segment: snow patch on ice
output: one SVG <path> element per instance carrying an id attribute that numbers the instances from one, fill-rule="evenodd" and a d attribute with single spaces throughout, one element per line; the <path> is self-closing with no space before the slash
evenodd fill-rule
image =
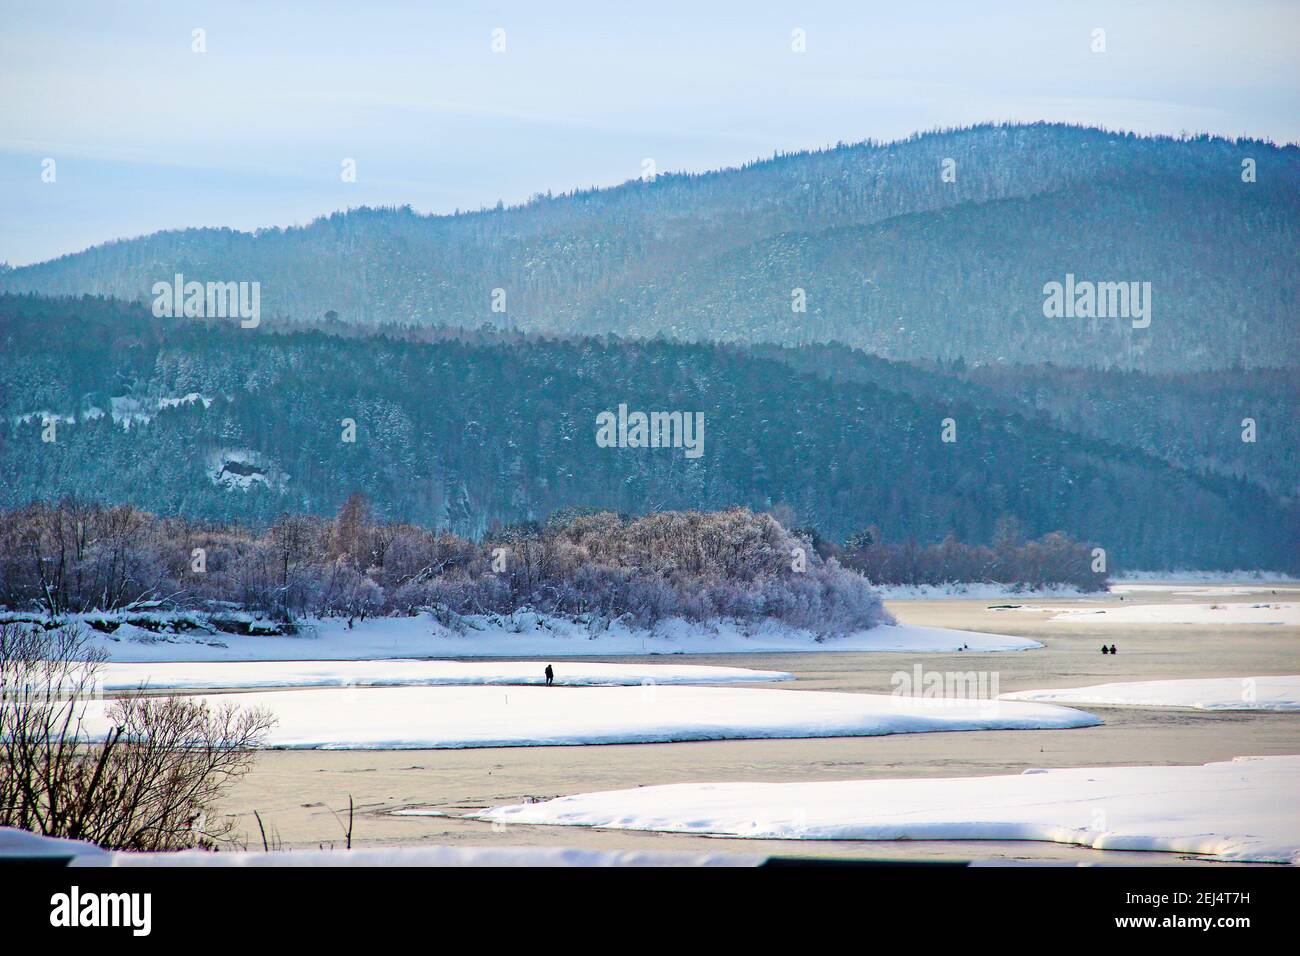
<path id="1" fill-rule="evenodd" d="M 1300 756 L 1244 757 L 1203 766 L 1117 767 L 1038 770 L 1018 775 L 930 779 L 899 779 L 802 783 L 709 783 L 660 786 L 568 796 L 545 802 L 498 807 L 472 816 L 506 824 L 541 824 L 709 834 L 748 838 L 827 840 L 1028 840 L 1075 844 L 1102 850 L 1161 851 L 1194 854 L 1222 861 L 1300 863 L 1300 816 L 1295 813 L 1295 794 L 1300 791 Z"/>
<path id="2" fill-rule="evenodd" d="M 1102 706 L 1168 708 L 1183 708 L 1218 711 L 1300 711 L 1300 675 L 1231 678 L 1212 678 L 1110 683 L 1082 687 L 1021 691 L 1001 694 L 1000 699 Z"/>
<path id="3" fill-rule="evenodd" d="M 545 685 L 544 662 L 468 662 L 397 659 L 365 661 L 300 661 L 148 663 L 108 663 L 101 667 L 97 683 L 104 692 L 131 690 L 146 685 L 151 689 L 197 690 L 345 686 L 368 687 L 498 685 Z M 552 665 L 556 686 L 619 686 L 794 681 L 791 673 L 733 667 L 668 664 L 622 664 L 573 662 Z"/>
<path id="4" fill-rule="evenodd" d="M 290 749 L 429 749 L 646 743 L 704 740 L 837 737 L 949 731 L 1061 729 L 1099 725 L 1098 717 L 1055 705 L 988 700 L 650 684 L 637 687 L 501 687 L 467 686 L 371 688 L 313 688 L 289 691 L 241 693 L 236 700 L 241 707 L 265 707 L 277 720 L 266 741 L 268 747 Z M 109 732 L 108 701 L 96 700 L 87 709 L 86 732 L 98 740 Z M 231 701 L 231 696 L 192 697 L 216 706 Z"/>
<path id="5" fill-rule="evenodd" d="M 1300 603 L 1283 602 L 1253 603 L 1238 602 L 1213 604 L 1137 604 L 1114 607 L 1063 610 L 1049 620 L 1076 624 L 1123 625 L 1142 624 L 1240 625 L 1300 625 Z"/>

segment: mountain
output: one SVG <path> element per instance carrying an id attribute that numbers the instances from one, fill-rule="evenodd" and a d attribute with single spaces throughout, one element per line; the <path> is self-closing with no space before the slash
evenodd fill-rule
<path id="1" fill-rule="evenodd" d="M 1029 537 L 1060 529 L 1106 549 L 1111 567 L 1298 568 L 1296 510 L 1254 482 L 1181 468 L 1140 449 L 1069 431 L 983 384 L 825 346 L 785 349 L 718 344 L 466 333 L 332 334 L 155 318 L 144 308 L 113 300 L 6 297 L 0 304 L 0 507 L 72 495 L 108 502 L 127 502 L 159 514 L 266 523 L 283 511 L 333 514 L 354 490 L 368 495 L 378 515 L 477 535 L 497 523 L 543 519 L 558 509 L 587 505 L 634 514 L 663 509 L 787 506 L 797 521 L 836 541 L 874 524 L 888 540 L 991 542 L 1002 516 L 1014 516 Z M 599 416 L 622 405 L 633 411 L 677 411 L 704 416 L 702 455 L 683 448 L 600 447 Z M 957 441 L 942 441 L 944 419 L 952 419 Z"/>
<path id="2" fill-rule="evenodd" d="M 180 273 L 195 281 L 260 281 L 264 314 L 308 321 L 332 312 L 347 323 L 509 327 L 529 331 L 793 344 L 833 340 L 893 359 L 1037 364 L 1172 372 L 1287 365 L 1300 332 L 1300 301 L 1294 257 L 1300 232 L 1300 148 L 1242 139 L 1146 137 L 1071 126 L 1038 124 L 980 126 L 774 157 L 739 168 L 698 175 L 669 174 L 612 188 L 537 198 L 524 206 L 428 217 L 408 209 L 361 209 L 322 218 L 304 227 L 243 233 L 225 229 L 190 229 L 113 242 L 45 263 L 0 272 L 0 290 L 57 295 L 97 294 L 150 302 L 152 285 Z M 1150 325 L 1141 329 L 1125 318 L 1049 318 L 1044 315 L 1044 285 L 1071 275 L 1081 281 L 1150 283 Z M 505 313 L 491 310 L 497 289 L 504 290 Z M 954 161 L 955 181 L 941 177 L 946 158 Z M 802 290 L 807 311 L 794 311 L 795 290 Z M 1254 182 L 1245 181 L 1245 160 L 1254 162 Z"/>
<path id="3" fill-rule="evenodd" d="M 773 346 L 755 347 L 755 352 L 832 381 L 870 382 L 891 390 L 916 393 L 940 402 L 961 401 L 1004 413 L 1017 413 L 1033 421 L 1158 457 L 1181 469 L 1245 479 L 1286 501 L 1300 501 L 1300 376 L 1295 369 L 1244 368 L 1178 373 L 1145 373 L 1132 370 L 1067 368 L 1049 363 L 966 365 L 962 362 L 915 364 L 891 361 L 835 345 L 813 345 L 795 349 Z M 1243 420 L 1255 422 L 1256 442 L 1242 442 Z"/>
<path id="4" fill-rule="evenodd" d="M 968 369 L 968 379 L 983 384 L 1016 401 L 1021 411 L 1037 410 L 1058 427 L 1147 452 L 1184 468 L 1244 478 L 1291 502 L 1300 499 L 1300 377 L 1295 369 L 1241 369 L 1148 375 L 1132 371 L 1068 369 L 1048 366 L 988 366 Z M 1256 442 L 1240 440 L 1246 418 L 1256 424 Z"/>

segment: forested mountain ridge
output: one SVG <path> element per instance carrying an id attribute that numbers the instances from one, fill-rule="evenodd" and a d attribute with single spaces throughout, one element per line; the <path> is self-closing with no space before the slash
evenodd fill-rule
<path id="1" fill-rule="evenodd" d="M 1077 369 L 1045 363 L 1031 365 L 995 364 L 968 366 L 960 361 L 919 365 L 888 360 L 834 344 L 795 348 L 756 346 L 755 352 L 833 381 L 870 382 L 891 390 L 919 394 L 941 402 L 960 401 L 1004 413 L 1016 413 L 1042 423 L 1158 457 L 1186 470 L 1246 479 L 1288 501 L 1300 500 L 1300 367 L 1231 369 L 1180 373 L 1146 373 L 1129 370 Z M 1255 442 L 1241 441 L 1244 420 L 1255 422 Z"/>
<path id="2" fill-rule="evenodd" d="M 1286 500 L 1300 500 L 1300 368 L 1240 369 L 1149 375 L 1130 371 L 1065 369 L 1047 366 L 986 366 L 967 369 L 965 377 L 1018 402 L 1021 410 L 1038 409 L 1061 428 L 1145 451 L 1191 470 L 1209 470 L 1219 474 L 1244 477 Z M 1255 442 L 1239 440 L 1245 421 L 1254 424 Z"/>
<path id="3" fill-rule="evenodd" d="M 1300 234 L 1300 148 L 1253 141 L 1149 137 L 1049 124 L 974 127 L 777 157 L 736 169 L 697 175 L 667 174 L 613 188 L 537 198 L 524 206 L 448 216 L 421 216 L 408 209 L 356 209 L 295 228 L 242 233 L 221 229 L 191 229 L 114 242 L 49 262 L 0 273 L 0 289 L 48 294 L 103 294 L 148 302 L 152 285 L 178 273 L 200 281 L 259 281 L 264 313 L 308 321 L 330 312 L 349 322 L 506 326 L 529 330 L 793 343 L 834 339 L 894 358 L 1018 362 L 1170 370 L 1283 364 L 1300 332 L 1294 251 Z M 1154 312 L 1150 328 L 1134 329 L 1127 320 L 1045 319 L 1042 287 L 1070 273 L 1088 281 L 1151 282 Z M 494 289 L 504 290 L 506 312 L 492 311 Z M 795 288 L 806 295 L 806 313 L 791 307 Z M 1244 160 L 1254 162 L 1255 182 L 1243 180 Z M 940 175 L 951 158 L 954 181 Z"/>
<path id="4" fill-rule="evenodd" d="M 478 535 L 496 523 L 543 519 L 562 507 L 589 506 L 633 514 L 665 509 L 788 506 L 797 521 L 836 541 L 872 524 L 890 540 L 991 542 L 1000 517 L 1014 515 L 1028 537 L 1058 530 L 1105 547 L 1113 567 L 1296 568 L 1297 514 L 1250 482 L 1191 473 L 1142 452 L 1089 438 L 978 400 L 986 386 L 959 381 L 948 398 L 918 384 L 929 374 L 895 366 L 888 388 L 870 381 L 831 380 L 754 349 L 703 343 L 482 336 L 428 343 L 378 335 L 351 337 L 152 318 L 144 309 L 112 301 L 0 297 L 0 412 L 0 507 L 70 496 L 133 504 L 157 513 L 266 524 L 284 511 L 333 514 L 352 491 L 365 493 L 381 517 Z M 600 448 L 595 441 L 597 415 L 621 404 L 633 409 L 701 412 L 705 422 L 703 456 L 692 460 L 679 448 Z M 955 422 L 956 442 L 940 440 L 946 418 Z M 355 441 L 346 441 L 346 421 L 355 423 Z M 51 420 L 56 440 L 41 441 Z"/>
<path id="5" fill-rule="evenodd" d="M 1300 239 L 1300 209 L 1267 209 L 1255 197 L 1217 196 L 1190 185 L 1153 184 L 1140 190 L 1112 185 L 989 202 L 896 217 L 879 224 L 777 236 L 695 264 L 669 284 L 650 282 L 629 288 L 613 308 L 601 302 L 582 323 L 589 331 L 621 326 L 627 333 L 742 342 L 840 341 L 889 358 L 1006 363 L 1050 362 L 1076 367 L 1114 366 L 1158 371 L 1279 365 L 1290 360 L 1300 331 L 1295 256 Z M 1083 281 L 1150 282 L 1150 326 L 1139 328 L 1128 317 L 1050 318 L 1043 316 L 1043 285 L 1071 275 Z M 792 288 L 806 295 L 807 313 L 792 311 Z"/>

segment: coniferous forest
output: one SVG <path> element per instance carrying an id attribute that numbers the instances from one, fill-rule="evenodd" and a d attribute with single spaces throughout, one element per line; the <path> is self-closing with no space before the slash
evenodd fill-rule
<path id="1" fill-rule="evenodd" d="M 1249 458 L 1257 447 L 1240 441 L 1240 407 L 1267 423 L 1294 420 L 1295 387 L 1261 372 L 1202 380 L 1202 400 L 1162 406 L 1160 414 L 1202 421 L 1184 450 L 1155 442 L 1146 401 L 1125 404 L 1104 373 L 1074 372 L 1073 396 L 1111 395 L 1111 407 L 1074 401 L 1063 414 L 1031 369 L 984 373 L 894 363 L 835 345 L 781 348 L 596 337 L 549 337 L 485 331 L 318 328 L 157 319 L 141 307 L 104 299 L 2 299 L 4 428 L 0 464 L 4 507 L 65 498 L 134 505 L 155 514 L 266 527 L 286 512 L 333 516 L 350 494 L 364 493 L 381 521 L 412 523 L 473 538 L 577 506 L 634 516 L 664 510 L 751 508 L 837 545 L 868 527 L 882 544 L 992 544 L 1011 520 L 1023 541 L 1056 532 L 1105 551 L 1108 568 L 1296 568 L 1293 461 Z M 680 409 L 704 415 L 703 455 L 691 459 L 680 448 L 602 449 L 595 444 L 596 416 L 621 404 L 637 410 Z M 1168 388 L 1167 380 L 1131 373 L 1130 392 Z M 1041 372 L 1063 390 L 1069 381 Z M 41 440 L 52 422 L 58 440 Z"/>

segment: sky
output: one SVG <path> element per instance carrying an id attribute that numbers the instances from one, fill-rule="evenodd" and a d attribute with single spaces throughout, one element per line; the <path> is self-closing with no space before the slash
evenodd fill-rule
<path id="1" fill-rule="evenodd" d="M 406 204 L 433 214 L 524 201 L 536 193 L 616 184 L 639 176 L 648 157 L 659 171 L 705 171 L 789 151 L 987 121 L 1065 121 L 1157 133 L 1206 132 L 1300 142 L 1300 2 L 1167 0 L 989 2 L 717 2 L 593 3 L 345 2 L 116 2 L 0 1 L 0 262 L 26 265 L 113 239 L 190 226 L 285 227 L 355 206 Z M 355 182 L 343 181 L 343 163 L 355 161 Z M 1104 31 L 1105 52 L 1094 52 L 1096 30 Z M 204 52 L 195 52 L 194 30 L 203 30 Z"/>

